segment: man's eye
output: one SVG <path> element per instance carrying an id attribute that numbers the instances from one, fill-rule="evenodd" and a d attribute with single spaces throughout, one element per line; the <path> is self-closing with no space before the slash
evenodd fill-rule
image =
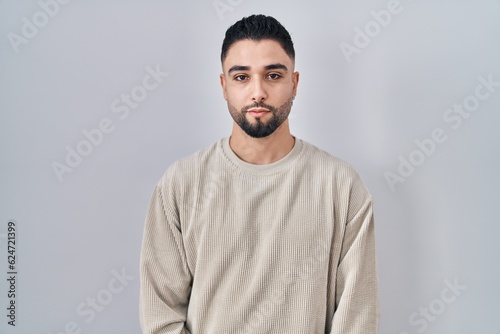
<path id="1" fill-rule="evenodd" d="M 248 77 L 245 75 L 238 75 L 233 78 L 237 81 L 243 81 Z"/>
<path id="2" fill-rule="evenodd" d="M 272 73 L 268 75 L 269 78 L 273 80 L 277 80 L 277 79 L 281 78 L 281 75 L 276 73 Z"/>

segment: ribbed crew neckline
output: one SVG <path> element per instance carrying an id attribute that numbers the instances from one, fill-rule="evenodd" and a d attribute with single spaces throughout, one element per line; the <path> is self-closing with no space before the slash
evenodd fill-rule
<path id="1" fill-rule="evenodd" d="M 293 147 L 288 154 L 279 160 L 269 164 L 254 164 L 246 162 L 239 158 L 230 147 L 229 142 L 230 136 L 222 139 L 221 142 L 222 150 L 227 159 L 233 164 L 240 169 L 246 172 L 253 174 L 258 174 L 260 175 L 273 173 L 283 169 L 294 162 L 297 157 L 301 154 L 303 147 L 303 141 L 299 139 L 294 136 L 295 142 Z"/>

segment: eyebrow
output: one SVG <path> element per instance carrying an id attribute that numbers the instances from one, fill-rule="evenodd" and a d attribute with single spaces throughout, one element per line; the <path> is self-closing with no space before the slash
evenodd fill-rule
<path id="1" fill-rule="evenodd" d="M 284 65 L 280 63 L 275 63 L 277 64 L 271 64 L 266 66 L 265 69 L 268 70 L 272 70 L 281 69 L 285 71 L 288 71 L 288 68 Z"/>
<path id="2" fill-rule="evenodd" d="M 281 69 L 285 71 L 288 71 L 288 68 L 284 65 L 280 63 L 276 63 L 276 64 L 265 65 L 265 70 L 274 70 Z M 232 72 L 239 71 L 248 71 L 250 70 L 250 66 L 236 65 L 234 66 L 233 66 L 228 70 L 228 74 L 231 74 Z"/>
<path id="3" fill-rule="evenodd" d="M 239 71 L 246 71 L 250 70 L 250 67 L 248 66 L 236 65 L 234 66 L 233 66 L 229 69 L 228 74 L 231 74 L 232 72 Z"/>

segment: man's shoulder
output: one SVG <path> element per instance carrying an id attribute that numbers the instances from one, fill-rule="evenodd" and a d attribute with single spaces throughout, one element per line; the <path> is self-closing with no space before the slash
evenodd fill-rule
<path id="1" fill-rule="evenodd" d="M 198 168 L 216 157 L 217 153 L 221 146 L 222 138 L 213 143 L 198 150 L 175 161 L 169 168 L 184 170 L 194 168 Z"/>
<path id="2" fill-rule="evenodd" d="M 358 178 L 359 176 L 357 172 L 353 166 L 344 160 L 337 156 L 321 148 L 306 141 L 302 140 L 305 150 L 305 159 L 309 162 L 311 166 L 319 171 L 322 171 L 327 173 L 331 173 L 335 175 L 340 175 L 345 177 L 349 177 Z"/>
<path id="3" fill-rule="evenodd" d="M 167 180 L 188 178 L 198 172 L 202 167 L 210 165 L 212 160 L 216 159 L 218 150 L 219 150 L 223 139 L 220 139 L 215 142 L 177 160 L 170 164 L 159 182 L 164 182 Z"/>
<path id="4" fill-rule="evenodd" d="M 354 216 L 367 202 L 371 201 L 371 195 L 360 176 L 352 165 L 334 155 L 311 144 L 306 143 L 310 155 L 309 159 L 313 170 L 311 174 L 313 178 L 318 177 L 317 182 L 323 181 L 323 184 L 331 184 L 333 186 L 334 198 L 338 199 L 335 204 L 339 205 L 338 198 L 344 198 L 343 203 L 348 203 L 348 207 L 346 216 L 349 222 Z"/>

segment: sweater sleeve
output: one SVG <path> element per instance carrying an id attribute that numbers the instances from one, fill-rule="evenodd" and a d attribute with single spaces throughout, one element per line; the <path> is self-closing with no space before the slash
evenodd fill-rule
<path id="1" fill-rule="evenodd" d="M 187 265 L 179 219 L 175 209 L 166 204 L 165 198 L 161 187 L 157 186 L 151 198 L 145 223 L 140 262 L 140 276 L 141 280 L 140 293 L 140 321 L 143 334 L 190 334 L 185 325 L 191 287 L 192 277 Z"/>
<path id="2" fill-rule="evenodd" d="M 350 221 L 348 221 L 345 227 L 339 264 L 337 269 L 335 301 L 336 308 L 333 319 L 331 334 L 378 334 L 379 309 L 378 288 L 376 268 L 374 223 L 371 197 L 368 197 L 359 210 Z"/>

